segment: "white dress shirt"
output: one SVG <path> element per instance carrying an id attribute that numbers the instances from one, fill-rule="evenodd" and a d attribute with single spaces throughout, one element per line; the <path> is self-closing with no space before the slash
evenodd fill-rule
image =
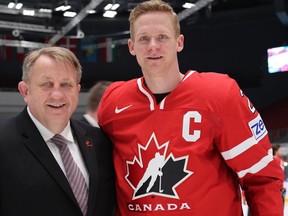
<path id="1" fill-rule="evenodd" d="M 98 127 L 99 129 L 99 125 L 97 121 L 92 117 L 88 114 L 85 114 L 83 115 L 84 117 L 89 123 L 91 125 L 94 127 Z"/>
<path id="2" fill-rule="evenodd" d="M 61 135 L 69 141 L 68 146 L 74 160 L 82 173 L 87 184 L 88 187 L 89 183 L 89 175 L 86 167 L 76 139 L 74 139 L 70 125 L 70 120 L 67 125 L 64 129 L 60 134 Z M 59 148 L 50 140 L 55 134 L 50 131 L 37 120 L 32 114 L 29 109 L 29 107 L 27 107 L 28 113 L 34 123 L 39 131 L 51 152 L 59 165 L 66 176 L 66 173 L 63 162 L 61 156 Z"/>

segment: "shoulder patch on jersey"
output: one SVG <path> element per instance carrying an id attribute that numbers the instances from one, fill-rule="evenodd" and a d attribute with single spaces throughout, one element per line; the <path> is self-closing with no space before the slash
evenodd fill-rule
<path id="1" fill-rule="evenodd" d="M 252 133 L 255 139 L 258 140 L 259 138 L 262 139 L 267 133 L 267 131 L 263 121 L 260 115 L 258 113 L 257 117 L 252 120 L 248 123 Z"/>

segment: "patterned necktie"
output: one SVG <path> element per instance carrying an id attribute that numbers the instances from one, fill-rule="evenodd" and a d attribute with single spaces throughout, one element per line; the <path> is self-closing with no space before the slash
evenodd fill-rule
<path id="1" fill-rule="evenodd" d="M 70 185 L 72 189 L 76 199 L 82 211 L 83 215 L 86 215 L 87 210 L 88 190 L 87 185 L 83 176 L 79 168 L 73 158 L 69 149 L 67 145 L 67 140 L 63 137 L 57 134 L 50 140 L 59 148 L 63 163 L 66 171 L 66 175 Z"/>

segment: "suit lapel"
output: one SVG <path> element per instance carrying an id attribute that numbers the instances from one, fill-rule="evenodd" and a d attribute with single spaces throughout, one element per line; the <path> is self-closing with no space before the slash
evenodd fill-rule
<path id="1" fill-rule="evenodd" d="M 97 193 L 97 187 L 99 184 L 99 171 L 98 167 L 99 167 L 97 159 L 98 157 L 96 154 L 97 150 L 97 146 L 94 142 L 95 139 L 92 139 L 81 126 L 80 124 L 73 120 L 71 120 L 71 126 L 74 133 L 75 138 L 77 139 L 78 145 L 83 157 L 87 170 L 89 174 L 89 189 L 88 208 L 87 215 L 92 215 L 93 211 L 94 213 L 96 195 Z M 95 137 L 97 137 L 96 134 Z"/>
<path id="2" fill-rule="evenodd" d="M 18 126 L 24 138 L 24 144 L 50 174 L 59 185 L 77 206 L 79 206 L 77 201 L 74 196 L 73 192 L 65 176 L 46 143 L 43 139 L 40 133 L 28 114 L 26 108 L 18 117 Z M 92 143 L 94 139 L 88 136 L 87 132 L 75 121 L 71 119 L 71 124 L 72 130 L 77 141 L 85 163 L 87 170 L 89 174 L 89 189 L 88 208 L 87 215 L 91 215 L 94 211 L 96 199 L 97 189 L 99 182 L 99 175 L 98 164 L 96 152 L 98 152 L 96 143 Z"/>
<path id="3" fill-rule="evenodd" d="M 68 195 L 76 205 L 78 205 L 77 201 L 74 196 L 73 192 L 65 176 L 46 143 L 43 139 L 40 133 L 25 109 L 19 117 L 19 126 L 22 131 L 24 137 L 24 143 L 30 151 L 50 174 L 59 185 Z"/>

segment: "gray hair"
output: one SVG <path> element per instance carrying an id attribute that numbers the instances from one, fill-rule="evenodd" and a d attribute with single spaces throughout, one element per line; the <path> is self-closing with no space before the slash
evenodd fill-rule
<path id="1" fill-rule="evenodd" d="M 40 56 L 45 55 L 50 57 L 58 61 L 67 63 L 73 65 L 77 74 L 77 82 L 80 83 L 82 75 L 82 67 L 79 61 L 72 51 L 66 48 L 53 46 L 55 47 L 47 47 L 36 50 L 30 51 L 25 57 L 22 68 L 22 72 L 23 72 L 22 76 L 22 80 L 27 83 L 30 81 L 31 72 L 36 61 Z"/>

